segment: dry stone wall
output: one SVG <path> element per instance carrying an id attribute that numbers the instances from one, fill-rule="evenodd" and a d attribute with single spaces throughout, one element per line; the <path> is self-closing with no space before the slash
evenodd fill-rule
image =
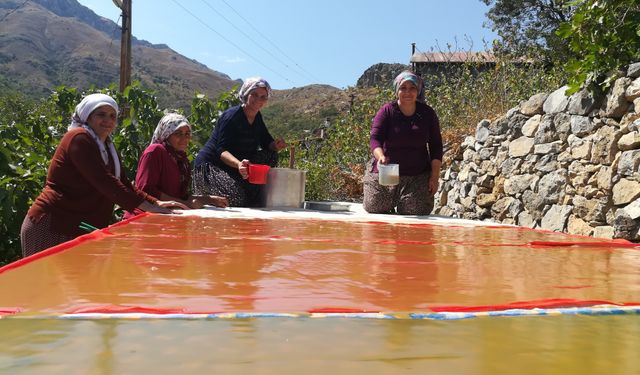
<path id="1" fill-rule="evenodd" d="M 626 76 L 618 79 L 606 96 L 599 98 L 585 90 L 568 97 L 564 94 L 566 86 L 551 93 L 537 94 L 494 121 L 484 120 L 477 125 L 475 136 L 467 137 L 447 168 L 442 170 L 440 190 L 437 194 L 435 213 L 448 216 L 493 221 L 534 228 L 605 238 L 623 238 L 636 242 L 640 241 L 640 62 L 628 67 Z"/>

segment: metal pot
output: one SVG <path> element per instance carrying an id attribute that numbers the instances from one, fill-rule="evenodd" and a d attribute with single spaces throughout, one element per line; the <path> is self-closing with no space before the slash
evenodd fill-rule
<path id="1" fill-rule="evenodd" d="M 289 207 L 300 208 L 303 206 L 305 195 L 306 172 L 301 170 L 286 168 L 271 168 L 268 173 L 267 178 L 267 183 L 263 189 L 264 199 L 264 207 Z"/>

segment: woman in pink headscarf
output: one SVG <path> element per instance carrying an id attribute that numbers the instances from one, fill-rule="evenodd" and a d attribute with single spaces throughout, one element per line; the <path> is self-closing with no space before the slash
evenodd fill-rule
<path id="1" fill-rule="evenodd" d="M 433 108 L 418 99 L 423 87 L 421 78 L 409 71 L 404 71 L 393 80 L 397 100 L 384 104 L 379 110 L 372 123 L 370 138 L 370 146 L 373 156 L 368 164 L 365 174 L 363 208 L 370 213 L 394 213 L 410 215 L 427 215 L 433 210 L 434 196 L 438 189 L 443 147 L 438 118 Z M 378 164 L 399 164 L 399 184 L 392 186 L 384 186 L 378 183 Z"/>
<path id="2" fill-rule="evenodd" d="M 191 167 L 186 152 L 191 140 L 192 133 L 191 126 L 185 116 L 175 113 L 168 113 L 162 117 L 155 130 L 150 144 L 145 150 L 140 158 L 136 176 L 136 187 L 141 190 L 160 199 L 180 202 L 191 208 L 202 208 L 205 204 L 219 207 L 228 207 L 228 200 L 224 197 L 209 195 L 190 195 L 191 175 Z M 126 213 L 125 218 L 130 217 L 132 214 Z"/>
<path id="3" fill-rule="evenodd" d="M 115 203 L 126 210 L 138 209 L 155 213 L 174 213 L 169 207 L 188 208 L 181 203 L 169 200 L 159 200 L 152 196 L 134 188 L 126 178 L 118 154 L 110 137 L 117 124 L 118 105 L 112 97 L 102 94 L 92 94 L 85 97 L 76 107 L 71 123 L 56 150 L 50 164 L 44 189 L 32 205 L 23 222 L 21 230 L 21 242 L 23 256 L 28 256 L 76 237 L 84 233 L 79 227 L 82 222 L 100 228 L 108 226 L 112 217 Z"/>

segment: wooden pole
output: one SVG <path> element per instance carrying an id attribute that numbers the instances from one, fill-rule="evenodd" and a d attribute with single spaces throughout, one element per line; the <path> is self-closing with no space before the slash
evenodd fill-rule
<path id="1" fill-rule="evenodd" d="M 123 0 L 121 9 L 122 11 L 122 25 L 121 48 L 120 75 L 120 91 L 123 92 L 131 83 L 131 24 L 132 24 L 131 20 L 132 0 Z"/>

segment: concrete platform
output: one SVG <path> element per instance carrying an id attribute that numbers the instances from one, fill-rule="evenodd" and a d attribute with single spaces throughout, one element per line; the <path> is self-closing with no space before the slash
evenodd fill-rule
<path id="1" fill-rule="evenodd" d="M 327 220 L 372 221 L 395 223 L 416 223 L 440 225 L 473 226 L 511 226 L 490 221 L 479 221 L 434 215 L 427 215 L 423 216 L 413 215 L 375 214 L 367 213 L 359 203 L 328 201 L 304 201 L 304 208 L 283 207 L 263 208 L 247 208 L 231 207 L 227 208 L 207 207 L 203 209 L 183 211 L 183 215 L 191 215 L 203 217 L 256 218 L 287 218 L 294 219 L 303 218 Z"/>

